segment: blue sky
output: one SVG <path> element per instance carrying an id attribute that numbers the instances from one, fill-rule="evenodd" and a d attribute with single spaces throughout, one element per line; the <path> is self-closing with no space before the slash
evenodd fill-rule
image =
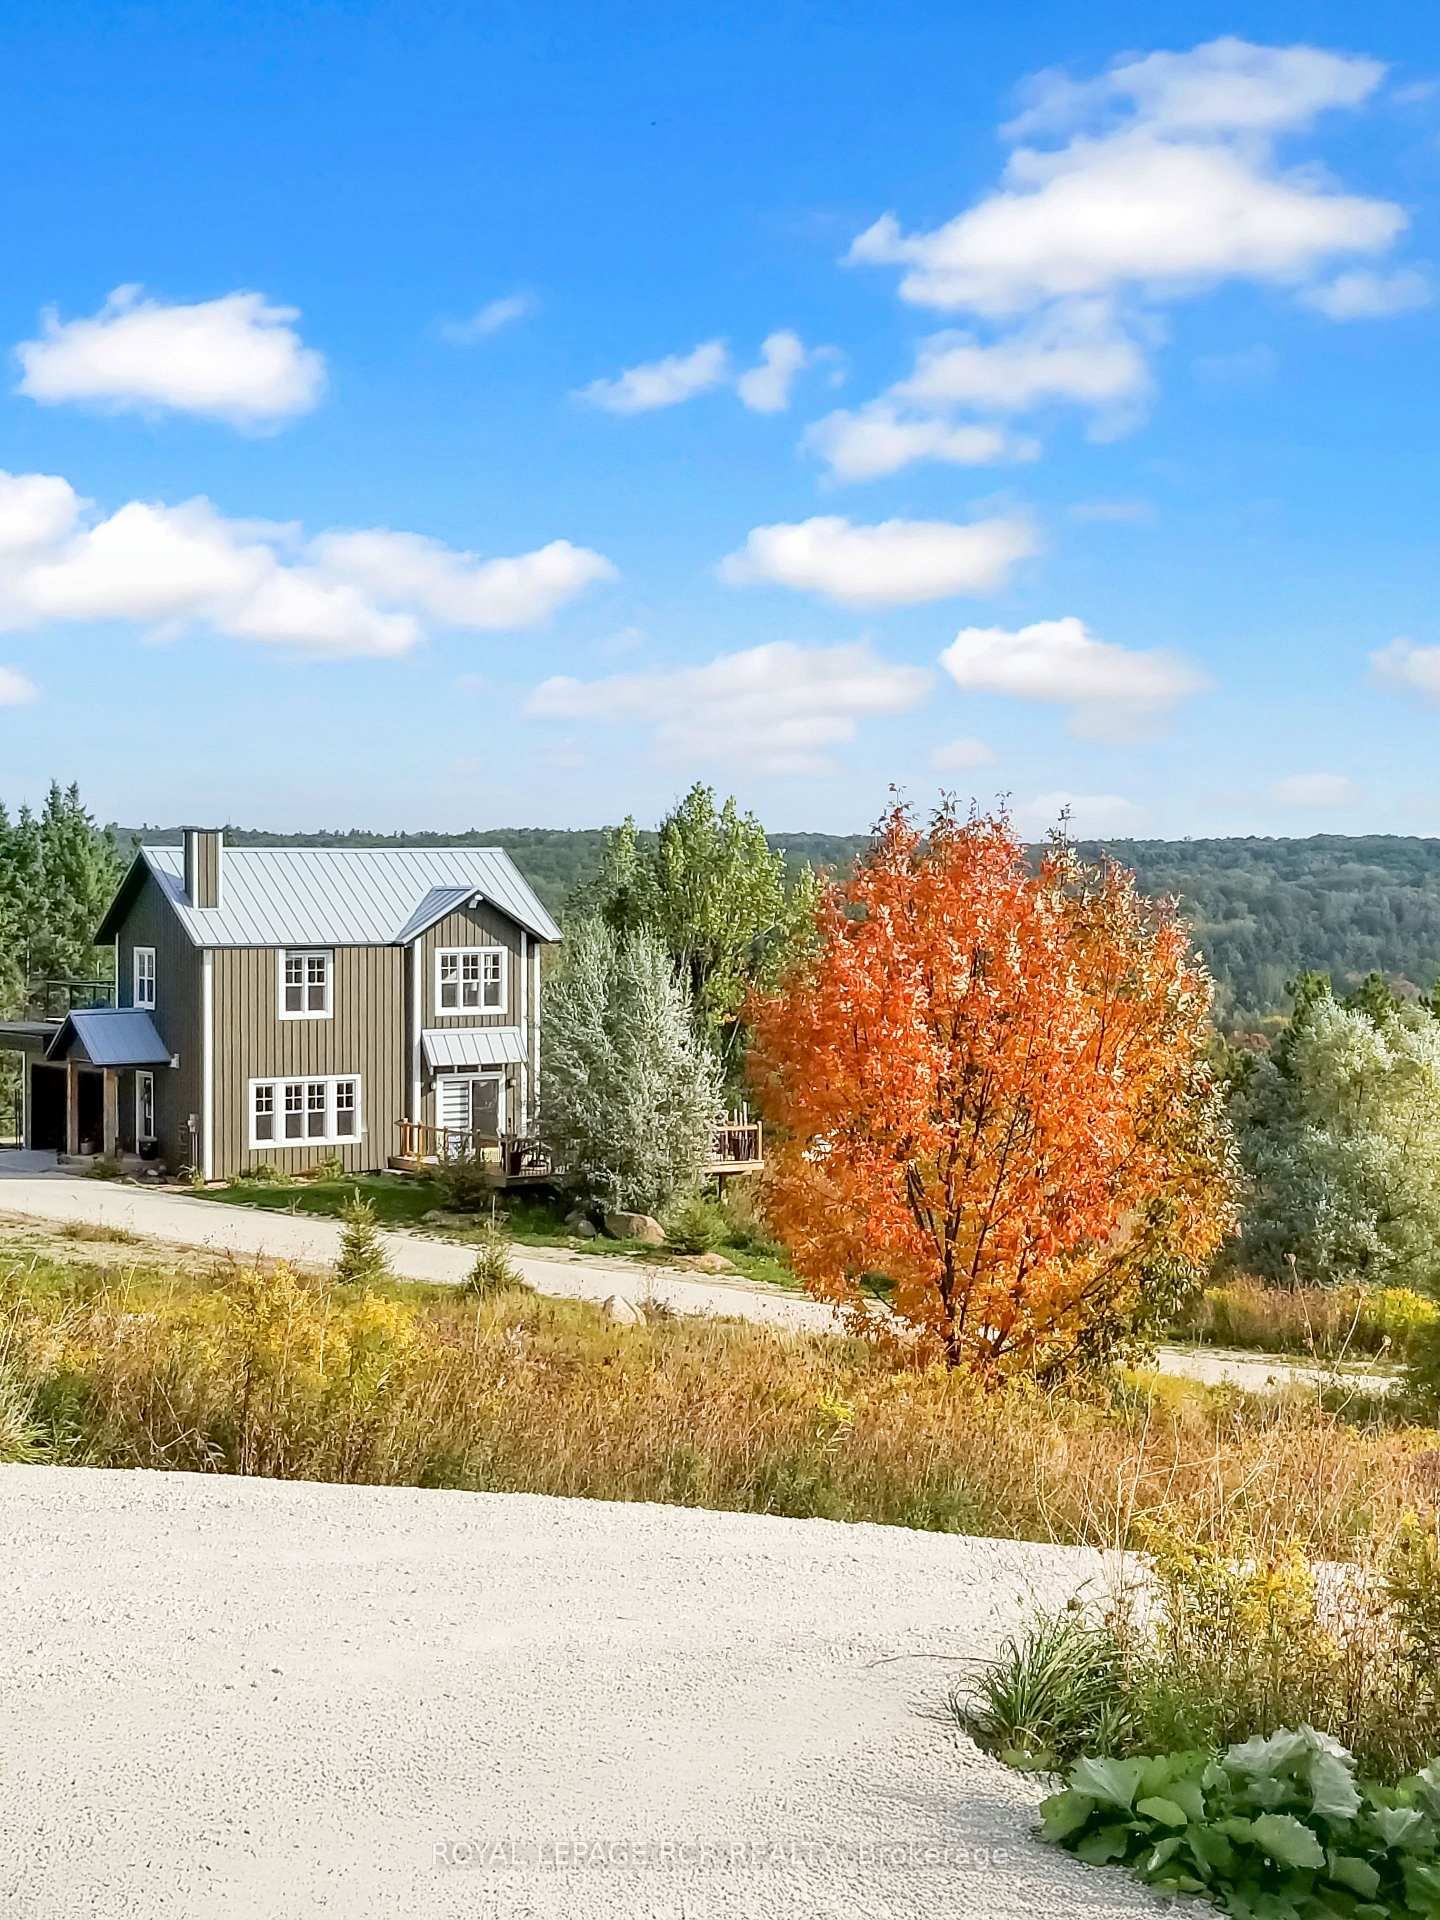
<path id="1" fill-rule="evenodd" d="M 1028 831 L 1068 804 L 1082 833 L 1439 832 L 1440 610 L 1436 603 L 1440 148 L 1440 42 L 1433 7 L 1033 5 L 1007 12 L 925 6 L 48 6 L 8 9 L 0 487 L 0 796 L 13 803 L 75 777 L 98 812 L 128 821 L 206 817 L 280 828 L 587 824 L 655 815 L 696 776 L 735 792 L 777 829 L 861 829 L 888 792 L 1007 794 Z"/>

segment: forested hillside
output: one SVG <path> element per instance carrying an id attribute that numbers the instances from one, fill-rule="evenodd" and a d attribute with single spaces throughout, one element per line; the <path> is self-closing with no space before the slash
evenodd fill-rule
<path id="1" fill-rule="evenodd" d="M 1135 869 L 1145 890 L 1179 895 L 1217 980 L 1222 1018 L 1261 1018 L 1286 1008 L 1285 982 L 1306 967 L 1330 971 L 1338 986 L 1349 985 L 1374 969 L 1402 988 L 1429 989 L 1440 974 L 1440 839 L 1376 836 L 1294 839 L 1201 839 L 1181 841 L 1116 841 L 1107 849 Z M 302 836 L 256 833 L 229 827 L 230 839 L 241 844 L 277 844 L 302 837 L 309 844 L 376 845 L 392 842 L 496 845 L 508 849 L 551 909 L 559 913 L 572 889 L 596 876 L 605 836 L 602 829 L 492 828 L 457 834 L 312 833 Z M 770 838 L 793 865 L 837 866 L 849 861 L 866 842 L 864 836 L 781 834 Z M 177 840 L 179 829 L 146 828 L 148 838 Z M 127 852 L 139 831 L 119 828 L 116 835 Z"/>

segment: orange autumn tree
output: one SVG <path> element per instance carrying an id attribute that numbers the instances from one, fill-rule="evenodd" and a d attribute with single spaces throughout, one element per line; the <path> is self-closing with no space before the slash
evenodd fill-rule
<path id="1" fill-rule="evenodd" d="M 1172 904 L 1143 900 L 1132 875 L 1112 862 L 1089 866 L 1058 836 L 1033 867 L 1007 816 L 962 818 L 948 802 L 921 833 L 908 809 L 897 804 L 849 879 L 825 889 L 816 914 L 816 941 L 775 991 L 751 1004 L 753 1086 L 773 1129 L 767 1207 L 810 1291 L 849 1309 L 857 1330 L 877 1331 L 860 1284 L 868 1274 L 887 1278 L 891 1307 L 950 1363 L 993 1376 L 1023 1371 L 1044 1375 L 1113 1351 L 1144 1314 L 1147 1289 L 1171 1290 L 1209 1257 L 1228 1229 L 1231 1150 L 1220 1095 L 1205 1061 L 1211 986 Z"/>

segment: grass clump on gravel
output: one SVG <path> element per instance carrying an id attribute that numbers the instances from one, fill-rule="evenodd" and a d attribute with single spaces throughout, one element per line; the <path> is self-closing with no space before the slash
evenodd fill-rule
<path id="1" fill-rule="evenodd" d="M 1013 1387 L 990 1394 L 940 1368 L 901 1367 L 862 1343 L 707 1319 L 650 1315 L 644 1327 L 616 1328 L 596 1307 L 485 1287 L 469 1297 L 454 1289 L 223 1270 L 212 1276 L 39 1261 L 0 1270 L 0 1353 L 28 1406 L 42 1456 L 50 1460 L 650 1501 L 1056 1541 L 1143 1545 L 1158 1527 L 1195 1542 L 1228 1540 L 1237 1506 L 1333 1559 L 1409 1514 L 1433 1517 L 1440 1486 L 1435 1430 L 1342 1419 L 1303 1395 L 1253 1396 L 1140 1377 L 1090 1398 Z"/>

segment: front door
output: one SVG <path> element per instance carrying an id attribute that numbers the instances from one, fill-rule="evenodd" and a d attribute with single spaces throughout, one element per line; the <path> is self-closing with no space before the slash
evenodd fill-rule
<path id="1" fill-rule="evenodd" d="M 501 1129 L 503 1081 L 500 1075 L 441 1074 L 436 1081 L 437 1122 L 445 1135 L 444 1151 L 451 1153 L 466 1151 L 470 1147 L 499 1141 Z"/>
<path id="2" fill-rule="evenodd" d="M 135 1136 L 137 1149 L 142 1150 L 156 1139 L 155 1120 L 155 1082 L 153 1072 L 137 1071 L 135 1075 Z"/>

